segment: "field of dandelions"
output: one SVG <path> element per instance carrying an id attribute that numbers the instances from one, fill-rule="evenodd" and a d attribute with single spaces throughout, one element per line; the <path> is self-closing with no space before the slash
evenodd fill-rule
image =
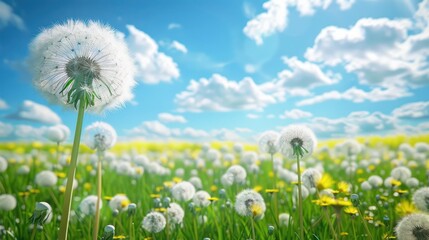
<path id="1" fill-rule="evenodd" d="M 173 142 L 164 144 L 136 143 L 119 143 L 107 152 L 102 160 L 103 170 L 102 203 L 100 218 L 100 238 L 105 239 L 254 239 L 298 239 L 297 190 L 296 159 L 284 157 L 281 153 L 267 154 L 266 141 L 249 145 L 217 142 L 209 144 L 197 144 Z M 397 137 L 385 138 L 367 138 L 321 142 L 312 155 L 301 160 L 303 191 L 303 212 L 305 239 L 396 239 L 401 233 L 402 239 L 427 239 L 428 229 L 429 192 L 427 176 L 429 149 L 429 136 L 411 137 Z M 65 188 L 65 181 L 70 162 L 71 146 L 35 142 L 30 144 L 9 143 L 1 145 L 0 160 L 0 239 L 57 239 Z M 75 181 L 69 230 L 69 239 L 91 239 L 96 200 L 96 168 L 98 156 L 95 151 L 83 144 L 80 151 Z M 41 203 L 45 204 L 48 211 L 37 220 L 37 205 Z M 103 236 L 108 227 L 114 226 L 114 233 L 108 237 Z M 402 228 L 398 228 L 398 223 L 414 216 L 413 221 L 403 223 Z M 248 210 L 249 203 L 255 206 Z"/>
<path id="2" fill-rule="evenodd" d="M 31 69 L 34 86 L 52 103 L 77 111 L 75 127 L 72 131 L 65 125 L 50 126 L 43 134 L 48 142 L 18 143 L 0 143 L 0 239 L 90 239 L 94 240 L 131 239 L 197 239 L 320 239 L 371 239 L 429 240 L 429 192 L 427 175 L 429 166 L 429 136 L 351 139 L 318 143 L 315 134 L 308 127 L 296 125 L 286 126 L 281 132 L 265 131 L 256 142 L 245 145 L 238 143 L 209 143 L 205 144 L 174 142 L 160 144 L 148 143 L 116 143 L 117 137 L 115 129 L 106 122 L 95 122 L 83 129 L 84 116 L 88 112 L 99 113 L 122 105 L 133 97 L 132 89 L 135 84 L 133 62 L 122 36 L 106 25 L 93 21 L 86 22 L 71 20 L 45 29 L 30 43 L 30 54 L 28 64 Z M 72 137 L 72 145 L 64 143 Z"/>

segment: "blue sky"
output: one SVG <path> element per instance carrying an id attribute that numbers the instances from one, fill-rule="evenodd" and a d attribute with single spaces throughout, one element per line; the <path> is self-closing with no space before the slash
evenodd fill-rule
<path id="1" fill-rule="evenodd" d="M 138 84 L 133 91 L 135 97 L 122 108 L 99 115 L 86 114 L 84 127 L 95 121 L 106 121 L 116 129 L 122 140 L 137 139 L 157 140 L 182 139 L 199 141 L 218 140 L 234 140 L 253 142 L 262 131 L 279 129 L 290 124 L 306 124 L 321 138 L 393 134 L 397 133 L 414 134 L 429 131 L 429 120 L 429 1 L 403 0 L 315 0 L 221 1 L 157 0 L 153 1 L 81 1 L 0 1 L 0 140 L 41 140 L 47 126 L 62 123 L 74 130 L 76 112 L 49 103 L 33 86 L 27 69 L 28 45 L 41 30 L 70 19 L 96 20 L 109 25 L 123 34 L 134 57 L 138 54 L 151 63 L 148 67 L 135 57 Z"/>

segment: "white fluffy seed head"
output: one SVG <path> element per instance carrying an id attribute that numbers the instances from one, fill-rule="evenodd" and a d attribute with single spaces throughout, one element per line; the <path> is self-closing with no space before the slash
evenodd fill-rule
<path id="1" fill-rule="evenodd" d="M 95 195 L 90 195 L 83 199 L 79 205 L 79 209 L 84 215 L 88 215 L 91 216 L 95 215 L 96 209 L 97 200 L 97 196 Z M 99 209 L 103 208 L 102 207 L 102 202 L 100 198 L 100 202 Z"/>
<path id="2" fill-rule="evenodd" d="M 277 132 L 271 131 L 267 131 L 263 133 L 262 133 L 259 139 L 258 143 L 260 151 L 263 152 L 271 154 L 275 154 L 278 151 L 277 146 L 279 135 Z"/>
<path id="3" fill-rule="evenodd" d="M 242 216 L 251 216 L 255 214 L 251 211 L 255 204 L 258 208 L 259 208 L 263 215 L 266 209 L 266 206 L 264 200 L 261 195 L 257 192 L 253 190 L 249 189 L 248 189 L 241 191 L 236 197 L 235 205 L 234 206 L 237 213 Z"/>
<path id="4" fill-rule="evenodd" d="M 114 128 L 110 125 L 106 123 L 102 122 L 95 122 L 89 126 L 85 129 L 85 133 L 84 140 L 85 144 L 92 149 L 103 152 L 112 147 L 113 147 L 116 142 L 117 138 L 117 134 Z"/>
<path id="5" fill-rule="evenodd" d="M 311 155 L 316 148 L 317 144 L 317 140 L 312 130 L 305 126 L 299 125 L 290 125 L 283 130 L 280 135 L 277 145 L 280 153 L 282 153 L 285 157 L 290 158 L 296 158 L 296 155 L 294 155 L 294 144 L 298 143 L 305 149 L 303 157 Z"/>
<path id="6" fill-rule="evenodd" d="M 395 229 L 398 240 L 422 240 L 429 239 L 429 215 L 417 213 L 418 214 L 412 214 L 405 217 L 399 222 Z"/>
<path id="7" fill-rule="evenodd" d="M 416 191 L 413 195 L 413 201 L 416 207 L 420 210 L 425 212 L 429 212 L 429 187 L 423 187 Z"/>
<path id="8" fill-rule="evenodd" d="M 117 194 L 110 200 L 109 205 L 112 211 L 118 210 L 116 211 L 125 211 L 128 209 L 128 205 L 131 203 L 127 196 L 122 194 Z"/>
<path id="9" fill-rule="evenodd" d="M 169 224 L 181 224 L 183 220 L 184 216 L 184 211 L 181 206 L 176 203 L 170 203 L 169 207 L 167 209 L 167 216 Z"/>
<path id="10" fill-rule="evenodd" d="M 17 204 L 16 198 L 13 195 L 9 194 L 1 194 L 0 197 L 0 210 L 6 211 L 10 211 L 14 209 L 16 209 L 15 208 Z"/>
<path id="11" fill-rule="evenodd" d="M 4 172 L 6 171 L 8 166 L 8 162 L 7 161 L 4 157 L 0 156 L 0 172 Z"/>
<path id="12" fill-rule="evenodd" d="M 280 226 L 285 226 L 286 228 L 289 224 L 290 220 L 290 215 L 287 213 L 283 213 L 279 214 L 279 222 Z"/>
<path id="13" fill-rule="evenodd" d="M 87 110 L 99 112 L 105 109 L 119 106 L 132 98 L 131 88 L 135 85 L 134 76 L 134 65 L 126 44 L 122 36 L 109 27 L 93 21 L 86 22 L 70 20 L 63 24 L 58 24 L 41 32 L 30 44 L 30 64 L 33 75 L 33 81 L 36 87 L 52 101 L 68 107 L 74 107 L 68 103 L 68 93 L 72 90 L 74 83 L 81 90 L 93 90 L 96 94 L 93 105 Z M 75 79 L 71 85 L 66 85 L 70 79 Z"/>
<path id="14" fill-rule="evenodd" d="M 211 202 L 210 202 L 209 198 L 211 197 L 209 193 L 205 191 L 201 190 L 199 191 L 197 191 L 193 197 L 193 203 L 198 207 L 205 207 L 209 206 Z"/>
<path id="15" fill-rule="evenodd" d="M 188 201 L 192 199 L 196 191 L 194 185 L 193 186 L 190 182 L 184 181 L 173 186 L 171 190 L 173 198 L 179 201 Z"/>
<path id="16" fill-rule="evenodd" d="M 66 141 L 70 134 L 70 130 L 67 126 L 60 124 L 58 125 L 52 126 L 48 128 L 44 131 L 43 136 L 49 140 L 56 143 L 60 143 Z"/>
<path id="17" fill-rule="evenodd" d="M 309 189 L 316 188 L 318 183 L 322 177 L 322 174 L 318 169 L 314 168 L 307 168 L 302 174 L 302 181 L 303 185 Z"/>
<path id="18" fill-rule="evenodd" d="M 44 170 L 44 171 L 38 173 L 35 178 L 35 182 L 38 186 L 45 187 L 51 187 L 55 185 L 56 185 L 58 179 L 54 172 L 48 170 Z"/>
<path id="19" fill-rule="evenodd" d="M 409 168 L 402 166 L 401 166 L 394 168 L 391 172 L 391 177 L 402 182 L 404 182 L 409 178 L 412 176 L 411 172 Z"/>
<path id="20" fill-rule="evenodd" d="M 383 185 L 383 180 L 380 176 L 376 175 L 373 175 L 368 178 L 368 182 L 372 187 L 377 188 Z"/>
<path id="21" fill-rule="evenodd" d="M 158 212 L 151 212 L 145 216 L 142 222 L 142 228 L 149 232 L 153 233 L 157 233 L 162 231 L 165 227 L 166 225 L 166 221 L 165 216 Z"/>

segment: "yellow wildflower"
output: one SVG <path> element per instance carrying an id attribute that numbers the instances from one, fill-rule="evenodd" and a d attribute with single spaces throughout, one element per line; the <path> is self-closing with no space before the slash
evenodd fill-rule
<path id="1" fill-rule="evenodd" d="M 401 217 L 411 214 L 417 211 L 417 210 L 413 203 L 410 202 L 406 200 L 404 200 L 402 201 L 396 205 L 395 210 L 397 214 Z"/>
<path id="2" fill-rule="evenodd" d="M 326 174 L 323 174 L 321 179 L 316 183 L 318 190 L 321 190 L 331 188 L 334 183 L 334 181 L 330 175 L 325 173 Z"/>

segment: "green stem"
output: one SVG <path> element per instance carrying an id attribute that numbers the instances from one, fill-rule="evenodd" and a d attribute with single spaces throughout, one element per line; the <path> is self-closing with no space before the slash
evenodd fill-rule
<path id="1" fill-rule="evenodd" d="M 100 204 L 101 200 L 102 184 L 102 162 L 101 160 L 103 152 L 98 151 L 98 155 L 97 172 L 97 200 L 95 212 L 95 222 L 93 228 L 93 240 L 97 240 L 99 227 L 100 217 Z"/>
<path id="2" fill-rule="evenodd" d="M 359 209 L 358 208 L 359 217 L 360 215 L 361 219 L 363 222 L 364 227 L 367 234 L 369 238 L 370 239 L 372 240 L 373 238 L 371 232 L 369 230 L 366 220 L 365 221 L 364 217 Z"/>
<path id="3" fill-rule="evenodd" d="M 37 224 L 33 224 L 33 227 L 31 236 L 31 240 L 34 240 L 36 235 L 37 228 Z"/>
<path id="4" fill-rule="evenodd" d="M 302 193 L 302 189 L 301 184 L 302 186 L 301 180 L 301 176 L 300 159 L 298 153 L 297 155 L 297 162 L 298 180 L 298 206 L 299 222 L 300 230 L 299 228 L 300 235 L 299 235 L 301 240 L 304 240 L 304 233 L 303 214 L 303 204 Z"/>
<path id="5" fill-rule="evenodd" d="M 80 140 L 81 136 L 83 121 L 85 110 L 85 105 L 82 97 L 80 100 L 77 119 L 74 139 L 71 157 L 71 161 L 68 176 L 65 195 L 61 217 L 61 220 L 59 234 L 59 240 L 67 240 L 67 235 L 69 223 L 69 217 L 71 206 L 73 191 L 73 181 L 75 176 L 77 165 L 77 159 L 79 151 Z"/>
<path id="6" fill-rule="evenodd" d="M 255 240 L 256 240 L 255 228 L 254 223 L 254 219 L 252 215 L 250 220 L 251 220 L 252 235 L 252 239 Z"/>

